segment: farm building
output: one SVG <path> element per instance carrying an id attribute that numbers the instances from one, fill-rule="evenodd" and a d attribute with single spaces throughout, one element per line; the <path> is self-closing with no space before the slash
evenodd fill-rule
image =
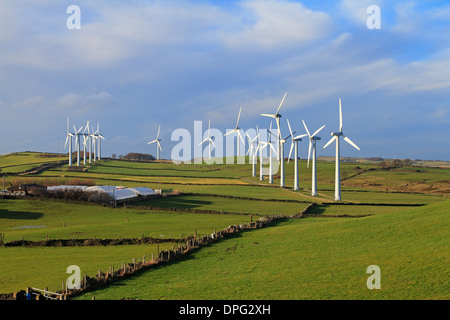
<path id="1" fill-rule="evenodd" d="M 84 189 L 85 192 L 102 193 L 109 195 L 113 199 L 116 204 L 141 200 L 149 197 L 155 195 L 155 192 L 151 189 L 144 187 L 129 188 L 118 186 L 91 186 Z"/>
<path id="2" fill-rule="evenodd" d="M 50 192 L 58 192 L 63 191 L 61 192 L 68 191 L 84 191 L 87 187 L 88 186 L 72 185 L 59 185 L 57 186 L 51 186 L 47 187 L 47 191 Z"/>
<path id="3" fill-rule="evenodd" d="M 8 192 L 13 193 L 27 195 L 42 195 L 46 193 L 47 191 L 47 187 L 42 185 L 36 184 L 21 184 L 16 186 L 12 186 L 7 189 Z"/>
<path id="4" fill-rule="evenodd" d="M 87 193 L 88 201 L 103 201 L 106 199 L 110 199 L 110 201 L 114 201 L 114 204 L 118 204 L 137 201 L 148 198 L 152 196 L 156 195 L 155 191 L 151 189 L 144 187 L 129 188 L 120 186 L 112 186 L 108 185 L 100 186 L 92 186 L 70 185 L 60 185 L 56 186 L 48 187 L 48 192 L 53 193 L 71 191 L 81 191 Z"/>

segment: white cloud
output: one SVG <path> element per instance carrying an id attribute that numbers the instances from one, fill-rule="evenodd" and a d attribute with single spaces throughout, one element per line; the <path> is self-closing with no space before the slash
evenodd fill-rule
<path id="1" fill-rule="evenodd" d="M 82 114 L 92 110 L 105 107 L 106 104 L 111 101 L 112 97 L 110 93 L 103 91 L 99 91 L 101 92 L 84 95 L 82 94 L 73 93 L 69 93 L 60 98 L 56 100 L 55 108 L 61 110 L 70 110 L 79 114 Z"/>
<path id="2" fill-rule="evenodd" d="M 289 47 L 300 46 L 314 40 L 320 39 L 328 35 L 332 27 L 332 20 L 326 13 L 309 10 L 300 3 L 295 2 L 266 0 L 262 1 L 249 0 L 241 3 L 243 10 L 241 13 L 241 30 L 232 29 L 234 31 L 223 34 L 223 38 L 227 45 L 234 48 L 238 47 L 250 48 L 254 47 L 268 49 L 280 49 L 284 47 Z"/>
<path id="3" fill-rule="evenodd" d="M 380 7 L 383 3 L 379 0 L 341 0 L 339 7 L 341 15 L 365 28 L 366 26 L 366 21 L 370 15 L 367 13 L 367 8 L 372 5 L 377 5 Z M 383 11 L 381 7 L 381 15 Z"/>

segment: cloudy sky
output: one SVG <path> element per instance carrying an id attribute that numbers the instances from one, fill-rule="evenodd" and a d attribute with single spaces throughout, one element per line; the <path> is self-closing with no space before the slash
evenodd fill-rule
<path id="1" fill-rule="evenodd" d="M 88 120 L 95 128 L 100 122 L 100 130 L 106 139 L 102 146 L 103 156 L 136 152 L 155 154 L 155 146 L 146 143 L 154 138 L 161 123 L 162 158 L 170 158 L 172 149 L 178 142 L 170 140 L 175 129 L 183 128 L 193 132 L 194 120 L 202 121 L 206 131 L 209 119 L 212 127 L 223 132 L 234 128 L 240 106 L 242 110 L 240 126 L 244 130 L 257 127 L 268 128 L 269 120 L 259 114 L 275 112 L 286 91 L 287 95 L 281 110 L 281 131 L 288 134 L 286 118 L 298 134 L 305 132 L 302 119 L 312 131 L 325 124 L 318 147 L 318 155 L 334 155 L 334 147 L 322 148 L 339 126 L 338 101 L 342 98 L 344 122 L 343 130 L 362 150 L 358 151 L 346 143 L 342 144 L 342 155 L 347 156 L 450 160 L 450 5 L 445 1 L 431 0 L 423 1 L 352 0 L 330 1 L 254 1 L 205 1 L 21 0 L 0 2 L 0 98 L 1 122 L 0 154 L 25 150 L 63 152 L 69 116 L 71 129 L 85 125 Z M 66 9 L 73 3 L 80 8 L 81 29 L 68 29 L 67 20 L 72 21 Z M 380 29 L 368 29 L 367 22 L 373 14 L 366 9 L 373 4 L 380 8 Z M 300 157 L 306 158 L 307 143 L 300 144 Z"/>

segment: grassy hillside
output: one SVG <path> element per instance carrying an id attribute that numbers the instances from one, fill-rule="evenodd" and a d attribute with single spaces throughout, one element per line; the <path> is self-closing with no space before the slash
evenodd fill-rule
<path id="1" fill-rule="evenodd" d="M 93 293 L 99 299 L 116 299 L 124 296 L 146 299 L 361 299 L 448 298 L 448 284 L 443 266 L 449 260 L 445 241 L 448 237 L 448 218 L 444 211 L 449 205 L 450 169 L 405 167 L 398 169 L 382 170 L 374 163 L 342 163 L 342 199 L 354 205 L 321 205 L 334 201 L 334 162 L 318 161 L 318 197 L 310 197 L 311 173 L 304 160 L 300 161 L 300 191 L 293 191 L 293 160 L 285 166 L 286 188 L 279 188 L 279 177 L 275 174 L 274 184 L 259 180 L 259 165 L 256 177 L 251 177 L 251 164 L 179 165 L 168 162 L 132 162 L 105 159 L 86 166 L 87 172 L 71 172 L 66 165 L 19 177 L 16 173 L 59 158 L 37 153 L 17 153 L 0 156 L 1 169 L 6 173 L 6 186 L 19 183 L 120 185 L 132 187 L 143 186 L 155 189 L 171 189 L 193 195 L 182 195 L 138 203 L 124 208 L 110 208 L 91 204 L 40 199 L 0 199 L 0 233 L 4 233 L 6 242 L 22 239 L 36 241 L 59 238 L 63 239 L 108 238 L 113 239 L 142 237 L 181 238 L 195 233 L 202 235 L 236 224 L 249 222 L 249 215 L 296 214 L 314 201 L 317 205 L 306 219 L 285 220 L 259 230 L 243 233 L 202 249 L 174 264 L 147 272 L 137 277 Z M 84 274 L 95 275 L 98 269 L 105 271 L 109 265 L 120 266 L 120 262 L 157 252 L 156 245 L 122 245 L 102 247 L 0 247 L 0 293 L 12 292 L 30 286 L 58 289 L 67 277 L 65 270 L 69 264 L 79 264 Z M 369 291 L 365 285 L 367 267 L 373 264 L 380 266 L 382 275 L 382 291 Z M 181 212 L 185 209 L 232 213 L 228 215 Z M 175 243 L 161 244 L 160 250 L 171 248 Z M 401 204 L 428 204 L 422 207 L 406 207 Z M 296 200 L 296 202 L 283 202 L 278 200 Z"/>
<path id="2" fill-rule="evenodd" d="M 318 218 L 292 219 L 267 228 L 243 233 L 233 238 L 225 240 L 198 251 L 183 260 L 165 267 L 152 270 L 116 285 L 84 295 L 79 299 L 118 299 L 125 297 L 144 299 L 429 299 L 448 299 L 450 295 L 447 268 L 449 257 L 448 247 L 449 223 L 448 209 L 450 200 L 421 207 L 362 218 L 345 219 L 341 218 Z M 366 286 L 367 275 L 366 270 L 369 265 L 378 265 L 381 271 L 381 290 L 369 290 Z"/>

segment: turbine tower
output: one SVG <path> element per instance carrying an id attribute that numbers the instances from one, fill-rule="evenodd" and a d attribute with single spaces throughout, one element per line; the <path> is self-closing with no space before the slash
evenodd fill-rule
<path id="1" fill-rule="evenodd" d="M 292 131 L 289 135 L 279 141 L 280 143 L 280 149 L 279 149 L 281 165 L 280 172 L 280 187 L 285 187 L 284 170 L 284 143 L 286 143 L 286 140 L 294 135 L 293 134 Z"/>
<path id="2" fill-rule="evenodd" d="M 281 114 L 279 114 L 279 112 L 287 94 L 287 92 L 286 92 L 275 114 L 262 114 L 260 115 L 273 118 L 276 120 L 278 131 L 278 135 L 277 139 L 278 139 L 277 149 L 280 150 L 281 136 L 280 126 L 280 122 Z M 277 160 L 280 160 L 280 152 L 278 152 L 277 155 Z"/>
<path id="3" fill-rule="evenodd" d="M 75 125 L 73 125 L 75 132 L 75 139 L 76 137 L 75 143 L 77 150 L 77 166 L 81 165 L 80 164 L 80 135 L 83 135 L 79 133 L 81 131 L 83 127 L 79 127 L 81 128 L 77 131 Z"/>
<path id="4" fill-rule="evenodd" d="M 308 167 L 309 169 L 309 164 L 311 152 L 311 147 L 313 150 L 313 157 L 312 178 L 312 186 L 311 195 L 313 196 L 317 196 L 316 165 L 316 141 L 322 139 L 316 135 L 326 126 L 324 125 L 320 128 L 312 135 L 311 136 L 306 125 L 304 121 L 302 120 L 304 126 L 306 130 L 309 137 L 309 141 L 308 162 Z"/>
<path id="5" fill-rule="evenodd" d="M 89 121 L 87 121 L 87 123 L 83 132 L 83 156 L 84 154 L 83 164 L 86 165 L 87 156 L 86 155 L 86 151 L 87 147 L 86 142 L 89 141 Z M 86 135 L 86 131 L 87 129 L 88 133 Z"/>
<path id="6" fill-rule="evenodd" d="M 294 137 L 294 133 L 293 133 L 289 122 L 287 118 L 287 121 L 288 125 L 292 138 L 291 143 L 290 154 L 289 152 L 288 162 L 289 164 L 289 162 L 293 148 L 294 148 L 294 153 L 295 157 L 294 162 L 294 190 L 299 190 L 299 185 L 298 164 L 298 141 L 302 141 L 302 139 L 301 138 L 306 136 L 309 134 L 305 134 L 299 135 Z"/>
<path id="7" fill-rule="evenodd" d="M 209 159 L 211 159 L 211 142 L 216 148 L 216 146 L 213 140 L 211 139 L 210 134 L 210 119 L 209 122 L 208 133 L 207 138 L 206 138 L 198 145 L 202 145 L 204 142 L 209 141 L 208 145 L 209 147 Z"/>
<path id="8" fill-rule="evenodd" d="M 105 138 L 100 134 L 99 123 L 97 123 L 97 131 L 98 147 L 98 160 L 102 159 L 101 158 L 101 139 L 105 140 Z"/>
<path id="9" fill-rule="evenodd" d="M 147 143 L 147 144 L 151 144 L 155 142 L 157 143 L 157 160 L 160 160 L 160 149 L 162 152 L 162 149 L 160 143 L 161 139 L 159 137 L 160 129 L 160 125 L 159 125 L 156 139 Z"/>
<path id="10" fill-rule="evenodd" d="M 342 136 L 346 142 L 347 142 L 359 151 L 360 149 L 356 144 L 343 134 L 342 129 L 343 128 L 342 113 L 341 99 L 339 97 L 339 124 L 340 122 L 339 132 L 331 132 L 332 137 L 323 148 L 327 147 L 334 141 L 336 141 L 336 149 L 335 172 L 335 201 L 341 201 L 341 194 L 340 173 L 340 137 Z"/>
<path id="11" fill-rule="evenodd" d="M 240 138 L 245 148 L 245 142 L 241 134 L 241 128 L 239 128 L 239 121 L 242 109 L 242 107 L 241 106 L 238 116 L 236 126 L 232 131 L 227 132 L 224 136 L 226 136 L 229 134 L 236 132 L 238 137 L 237 140 L 237 157 L 239 157 L 240 153 L 240 145 L 239 138 Z"/>
<path id="12" fill-rule="evenodd" d="M 250 154 L 250 156 L 252 159 L 252 176 L 255 177 L 256 175 L 256 162 L 257 154 L 259 147 L 259 142 L 258 144 L 259 138 L 259 133 L 258 126 L 256 130 L 257 135 L 252 139 L 250 137 L 247 132 L 247 136 L 249 143 L 249 148 L 247 152 L 247 154 Z"/>
<path id="13" fill-rule="evenodd" d="M 272 121 L 270 124 L 270 128 L 268 131 L 268 138 L 267 145 L 270 146 L 269 151 L 269 183 L 273 184 L 273 167 L 272 150 L 273 150 L 276 155 L 277 153 L 272 144 L 271 138 L 272 134 L 271 129 L 272 131 Z"/>
<path id="14" fill-rule="evenodd" d="M 65 149 L 68 141 L 69 143 L 69 166 L 72 166 L 72 137 L 75 135 L 69 132 L 69 116 L 67 119 L 67 135 L 64 147 Z"/>
<path id="15" fill-rule="evenodd" d="M 93 133 L 90 135 L 92 139 L 93 158 L 94 163 L 97 159 L 97 151 L 96 153 L 97 148 L 97 144 L 98 134 L 97 136 L 98 131 L 94 131 L 94 129 L 95 128 L 91 127 Z"/>
<path id="16" fill-rule="evenodd" d="M 268 145 L 269 144 L 265 141 L 261 141 L 259 138 L 258 140 L 259 155 L 260 163 L 260 180 L 263 181 L 263 149 L 267 147 Z"/>

